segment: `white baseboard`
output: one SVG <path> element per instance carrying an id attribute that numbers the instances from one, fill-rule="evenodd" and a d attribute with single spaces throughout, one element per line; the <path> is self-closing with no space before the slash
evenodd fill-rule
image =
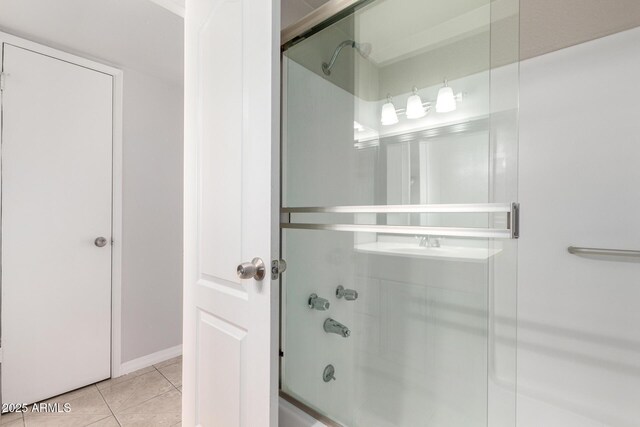
<path id="1" fill-rule="evenodd" d="M 178 345 L 142 357 L 131 360 L 121 364 L 119 372 L 119 376 L 127 374 L 135 371 L 164 361 L 178 356 L 182 355 L 182 345 Z"/>

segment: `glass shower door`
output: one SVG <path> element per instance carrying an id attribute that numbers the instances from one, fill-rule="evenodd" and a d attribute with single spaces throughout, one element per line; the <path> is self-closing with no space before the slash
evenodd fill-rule
<path id="1" fill-rule="evenodd" d="M 352 427 L 403 426 L 507 426 L 515 424 L 515 301 L 518 223 L 517 186 L 517 144 L 518 10 L 516 1 L 379 0 L 361 4 L 353 13 L 287 46 L 283 60 L 282 254 L 289 267 L 282 279 L 281 388 L 285 398 L 340 425 Z"/>

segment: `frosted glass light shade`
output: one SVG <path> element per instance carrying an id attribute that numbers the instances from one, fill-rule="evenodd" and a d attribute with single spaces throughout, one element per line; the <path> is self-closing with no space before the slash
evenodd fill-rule
<path id="1" fill-rule="evenodd" d="M 409 97 L 407 101 L 406 110 L 406 117 L 409 119 L 415 119 L 423 117 L 427 114 L 426 110 L 422 103 L 420 96 L 415 93 Z"/>
<path id="2" fill-rule="evenodd" d="M 448 86 L 444 86 L 439 90 L 436 102 L 436 112 L 440 113 L 444 113 L 449 112 L 456 110 L 456 99 L 454 94 L 452 88 Z"/>
<path id="3" fill-rule="evenodd" d="M 394 124 L 398 123 L 398 118 L 395 107 L 393 103 L 389 101 L 385 103 L 382 107 L 381 114 L 381 124 L 385 126 Z"/>

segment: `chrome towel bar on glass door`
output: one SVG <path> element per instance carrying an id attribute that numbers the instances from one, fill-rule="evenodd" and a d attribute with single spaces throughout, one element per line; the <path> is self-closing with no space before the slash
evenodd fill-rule
<path id="1" fill-rule="evenodd" d="M 512 209 L 512 204 L 506 203 L 488 203 L 486 204 L 440 204 L 408 205 L 380 205 L 358 206 L 307 207 L 282 207 L 281 213 L 497 213 L 502 212 L 509 213 Z"/>
<path id="2" fill-rule="evenodd" d="M 616 249 L 596 248 L 582 247 L 568 246 L 568 252 L 572 254 L 579 255 L 594 255 L 615 256 L 636 257 L 640 257 L 640 250 L 628 250 Z"/>
<path id="3" fill-rule="evenodd" d="M 281 228 L 294 229 L 385 233 L 392 234 L 417 235 L 430 235 L 479 238 L 498 238 L 507 239 L 519 237 L 519 205 L 515 203 L 488 203 L 484 204 L 443 204 L 421 205 L 389 205 L 355 206 L 309 207 L 281 207 L 282 218 L 281 223 Z M 325 214 L 323 213 L 354 214 L 441 213 L 507 213 L 507 228 L 445 227 L 365 224 L 306 223 L 292 221 L 291 214 Z"/>

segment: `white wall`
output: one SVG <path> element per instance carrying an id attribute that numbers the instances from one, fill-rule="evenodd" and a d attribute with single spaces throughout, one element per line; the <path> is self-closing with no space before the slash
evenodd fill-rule
<path id="1" fill-rule="evenodd" d="M 568 245 L 634 249 L 640 249 L 640 126 L 638 102 L 640 98 L 640 29 L 635 29 L 524 61 L 521 66 L 520 119 L 520 198 L 522 210 L 519 250 L 518 337 L 518 427 L 546 427 L 639 426 L 640 415 L 640 265 L 637 261 L 588 258 L 567 254 Z"/>
<path id="2" fill-rule="evenodd" d="M 122 362 L 182 344 L 182 229 L 183 87 L 133 70 L 124 70 L 123 188 Z"/>
<path id="3" fill-rule="evenodd" d="M 183 85 L 182 81 L 183 57 L 183 19 L 148 0 L 108 1 L 92 0 L 0 0 L 0 30 L 46 45 L 120 68 L 124 70 L 123 169 L 122 348 L 121 362 L 125 362 L 182 344 L 182 209 Z"/>

